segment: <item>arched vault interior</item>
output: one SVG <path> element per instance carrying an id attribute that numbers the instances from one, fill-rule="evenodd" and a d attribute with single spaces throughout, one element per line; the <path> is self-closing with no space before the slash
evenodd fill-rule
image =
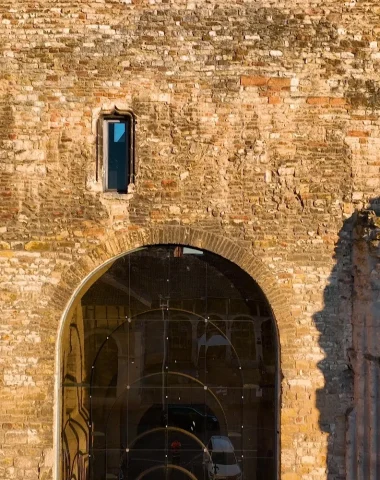
<path id="1" fill-rule="evenodd" d="M 263 293 L 251 277 L 234 264 L 212 253 L 178 245 L 160 245 L 141 249 L 118 259 L 78 300 L 71 318 L 67 322 L 63 338 L 62 411 L 62 479 L 172 479 L 193 478 L 209 480 L 213 477 L 254 480 L 262 478 L 274 480 L 276 468 L 276 400 L 277 348 L 275 330 L 270 308 Z"/>

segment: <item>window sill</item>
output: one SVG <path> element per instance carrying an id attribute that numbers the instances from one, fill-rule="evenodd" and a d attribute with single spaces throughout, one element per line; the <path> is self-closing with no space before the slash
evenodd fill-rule
<path id="1" fill-rule="evenodd" d="M 120 193 L 112 191 L 106 191 L 104 192 L 103 193 L 103 198 L 108 199 L 128 200 L 132 199 L 133 195 L 133 192 L 127 193 Z"/>

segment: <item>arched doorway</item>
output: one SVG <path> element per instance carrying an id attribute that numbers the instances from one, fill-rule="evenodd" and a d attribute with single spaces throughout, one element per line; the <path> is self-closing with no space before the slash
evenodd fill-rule
<path id="1" fill-rule="evenodd" d="M 64 339 L 62 422 L 62 468 L 65 479 L 172 479 L 193 478 L 209 480 L 218 478 L 257 480 L 261 478 L 276 479 L 277 409 L 276 383 L 277 379 L 277 340 L 271 311 L 264 295 L 253 279 L 235 264 L 210 252 L 177 245 L 158 245 L 143 248 L 120 258 L 96 281 L 80 299 Z"/>

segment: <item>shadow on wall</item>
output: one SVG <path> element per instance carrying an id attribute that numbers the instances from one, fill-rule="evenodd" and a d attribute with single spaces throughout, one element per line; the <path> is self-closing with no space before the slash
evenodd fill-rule
<path id="1" fill-rule="evenodd" d="M 324 358 L 318 362 L 318 366 L 324 377 L 324 386 L 316 391 L 316 405 L 319 411 L 319 429 L 327 435 L 327 456 L 326 460 L 327 472 L 326 480 L 346 480 L 345 466 L 346 460 L 346 436 L 347 420 L 352 410 L 353 404 L 353 373 L 348 355 L 352 344 L 351 324 L 353 300 L 353 266 L 352 262 L 353 242 L 353 229 L 357 218 L 355 214 L 345 221 L 340 232 L 334 255 L 335 265 L 330 275 L 328 284 L 324 291 L 323 298 L 324 309 L 315 314 L 313 318 L 320 335 L 319 342 L 324 354 Z M 318 453 L 323 455 L 323 451 Z"/>
<path id="2" fill-rule="evenodd" d="M 325 355 L 324 359 L 318 362 L 318 367 L 324 375 L 324 387 L 317 391 L 316 403 L 320 413 L 319 423 L 321 431 L 326 433 L 328 437 L 327 460 L 327 480 L 368 480 L 380 478 L 379 447 L 378 429 L 380 424 L 379 414 L 380 396 L 380 343 L 376 337 L 378 328 L 380 288 L 379 253 L 380 223 L 380 197 L 369 200 L 368 210 L 359 211 L 344 222 L 335 250 L 335 265 L 330 275 L 329 283 L 324 292 L 324 309 L 314 315 L 314 322 L 320 333 L 319 343 Z"/>

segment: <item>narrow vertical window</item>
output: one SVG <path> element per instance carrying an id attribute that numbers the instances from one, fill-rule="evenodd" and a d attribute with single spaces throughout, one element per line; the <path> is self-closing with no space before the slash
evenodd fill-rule
<path id="1" fill-rule="evenodd" d="M 104 172 L 105 176 L 104 181 L 106 191 L 113 191 L 121 193 L 128 193 L 128 187 L 133 181 L 133 119 L 131 115 L 119 115 L 115 116 L 103 117 L 103 154 Z"/>

